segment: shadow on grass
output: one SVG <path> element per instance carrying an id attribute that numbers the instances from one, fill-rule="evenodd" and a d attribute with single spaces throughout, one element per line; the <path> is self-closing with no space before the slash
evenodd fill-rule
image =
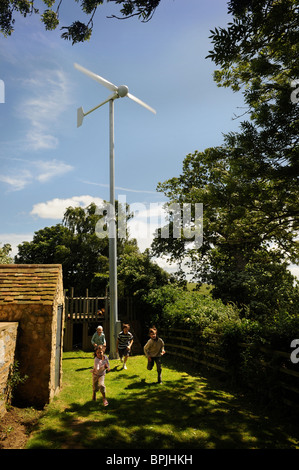
<path id="1" fill-rule="evenodd" d="M 106 449 L 204 449 L 213 448 L 217 449 L 282 448 L 296 448 L 296 438 L 291 441 L 289 435 L 276 423 L 263 416 L 256 413 L 224 388 L 214 389 L 208 379 L 201 377 L 191 377 L 186 375 L 180 380 L 170 381 L 164 380 L 163 385 L 148 383 L 137 376 L 132 375 L 123 381 L 123 387 L 118 397 L 109 397 L 109 406 L 104 409 L 101 399 L 84 403 L 72 403 L 63 412 L 53 411 L 58 425 L 54 428 L 41 429 L 38 433 L 38 439 L 33 440 L 29 448 L 42 448 L 89 449 L 93 448 Z"/>

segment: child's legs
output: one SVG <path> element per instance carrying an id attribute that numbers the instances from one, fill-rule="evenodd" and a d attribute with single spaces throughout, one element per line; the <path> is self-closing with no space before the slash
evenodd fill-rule
<path id="1" fill-rule="evenodd" d="M 105 397 L 106 388 L 104 383 L 105 375 L 103 375 L 99 377 L 99 390 L 100 390 L 103 397 L 104 399 Z"/>
<path id="2" fill-rule="evenodd" d="M 124 365 L 126 363 L 129 356 L 129 352 L 128 348 L 126 348 L 124 354 Z"/>
<path id="3" fill-rule="evenodd" d="M 121 360 L 123 357 L 125 362 L 127 359 L 126 355 L 127 353 L 127 348 L 118 348 L 119 357 Z"/>
<path id="4" fill-rule="evenodd" d="M 148 370 L 152 370 L 153 367 L 155 362 L 154 359 L 155 358 L 150 357 L 152 358 L 148 358 L 148 362 L 147 367 Z"/>
<path id="5" fill-rule="evenodd" d="M 99 391 L 99 377 L 97 375 L 93 374 L 93 392 L 95 393 Z"/>
<path id="6" fill-rule="evenodd" d="M 162 367 L 161 364 L 161 357 L 155 357 L 154 359 L 156 363 L 158 376 L 158 382 L 162 381 L 161 380 Z"/>

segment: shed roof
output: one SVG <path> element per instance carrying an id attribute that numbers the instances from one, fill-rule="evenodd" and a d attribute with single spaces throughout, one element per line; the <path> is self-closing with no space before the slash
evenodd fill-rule
<path id="1" fill-rule="evenodd" d="M 62 266 L 58 264 L 0 264 L 0 304 L 15 303 L 19 304 L 24 303 L 51 304 L 55 297 L 60 276 L 62 273 Z"/>

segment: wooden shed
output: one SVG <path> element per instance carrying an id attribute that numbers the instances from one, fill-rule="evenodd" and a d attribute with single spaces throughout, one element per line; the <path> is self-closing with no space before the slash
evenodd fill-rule
<path id="1" fill-rule="evenodd" d="M 19 370 L 21 375 L 27 375 L 28 379 L 17 388 L 15 397 L 19 402 L 42 407 L 49 402 L 60 389 L 62 376 L 62 356 L 64 313 L 64 297 L 63 292 L 62 265 L 28 265 L 8 264 L 10 265 L 0 265 L 0 322 L 18 322 L 15 359 L 19 362 Z"/>

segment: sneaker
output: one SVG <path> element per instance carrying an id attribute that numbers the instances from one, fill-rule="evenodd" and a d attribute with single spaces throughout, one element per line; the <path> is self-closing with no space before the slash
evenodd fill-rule
<path id="1" fill-rule="evenodd" d="M 127 367 L 125 363 L 123 366 L 123 369 L 127 369 Z"/>
<path id="2" fill-rule="evenodd" d="M 105 407 L 108 406 L 108 401 L 105 399 L 103 399 L 103 404 Z"/>

